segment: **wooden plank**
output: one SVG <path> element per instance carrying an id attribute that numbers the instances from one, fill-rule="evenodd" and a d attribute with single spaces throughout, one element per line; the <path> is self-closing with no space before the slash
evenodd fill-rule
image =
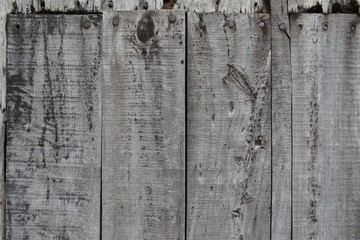
<path id="1" fill-rule="evenodd" d="M 188 40 L 187 123 L 187 239 L 270 239 L 271 175 L 271 83 L 270 16 L 261 14 L 256 15 L 211 13 L 205 14 L 188 13 Z"/>
<path id="2" fill-rule="evenodd" d="M 103 1 L 103 10 L 111 10 L 122 11 L 141 10 L 159 10 L 163 8 L 163 0 L 113 0 L 106 0 L 108 1 Z"/>
<path id="3" fill-rule="evenodd" d="M 176 17 L 175 22 L 169 22 L 170 11 L 126 11 L 124 12 L 105 12 L 104 17 L 104 25 L 106 29 L 103 40 L 104 54 L 103 123 L 103 167 L 102 200 L 103 204 L 102 227 L 102 240 L 122 239 L 184 239 L 185 207 L 185 85 L 185 11 L 172 11 L 171 15 Z"/>
<path id="4" fill-rule="evenodd" d="M 4 146 L 5 134 L 4 136 L 5 130 L 5 126 L 4 122 L 5 118 L 6 102 L 6 45 L 6 17 L 7 13 L 11 11 L 11 5 L 8 1 L 4 1 L 1 5 L 0 12 L 0 240 L 5 239 L 4 233 L 5 231 L 5 202 L 4 167 L 5 166 L 4 162 L 5 150 Z"/>
<path id="5" fill-rule="evenodd" d="M 102 2 L 106 0 L 2 0 L 5 1 L 12 2 L 13 7 L 12 10 L 13 13 L 24 13 L 47 12 L 61 12 L 65 13 L 74 12 L 96 12 L 96 13 L 101 11 Z"/>
<path id="6" fill-rule="evenodd" d="M 343 15 L 304 14 L 291 16 L 291 54 L 293 90 L 293 233 L 294 239 L 357 239 L 360 235 L 360 207 L 359 203 L 360 195 L 360 148 L 359 144 L 360 126 L 360 74 L 359 70 L 360 58 L 360 31 L 360 17 L 356 15 Z"/>
<path id="7" fill-rule="evenodd" d="M 272 225 L 271 229 L 272 239 L 281 240 L 286 240 L 291 239 L 291 147 L 291 82 L 290 43 L 289 18 L 287 14 L 287 0 L 276 0 L 271 2 L 272 24 L 271 32 L 272 36 L 271 46 L 272 48 L 272 103 L 272 196 Z"/>
<path id="8" fill-rule="evenodd" d="M 6 239 L 100 239 L 100 189 L 101 145 L 100 96 L 101 15 L 10 15 L 8 19 L 7 32 L 8 37 L 7 58 L 7 79 L 6 188 Z"/>
<path id="9" fill-rule="evenodd" d="M 337 12 L 346 13 L 360 13 L 360 0 L 288 0 L 288 11 L 291 13 L 300 13 L 304 12 L 315 13 L 339 13 Z"/>
<path id="10" fill-rule="evenodd" d="M 269 13 L 270 9 L 269 8 L 270 1 L 262 0 L 221 0 L 212 1 L 196 0 L 177 0 L 174 8 L 185 9 L 188 11 L 203 12 L 212 12 L 235 13 Z"/>

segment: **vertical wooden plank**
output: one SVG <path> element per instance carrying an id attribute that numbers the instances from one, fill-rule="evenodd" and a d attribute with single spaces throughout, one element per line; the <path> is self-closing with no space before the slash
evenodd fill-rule
<path id="1" fill-rule="evenodd" d="M 291 55 L 293 87 L 293 239 L 358 239 L 360 235 L 360 160 L 359 156 L 360 114 L 360 74 L 359 70 L 360 56 L 359 46 L 360 42 L 360 17 L 356 15 L 343 15 L 304 14 L 291 16 Z"/>
<path id="2" fill-rule="evenodd" d="M 270 26 L 270 16 L 261 14 L 253 15 L 212 13 L 204 14 L 188 13 L 188 36 L 187 131 L 187 239 L 270 239 L 271 175 L 271 99 L 270 80 L 271 75 Z"/>
<path id="3" fill-rule="evenodd" d="M 272 82 L 271 86 L 272 92 L 272 214 L 271 212 L 272 224 L 271 232 L 273 240 L 286 240 L 291 239 L 291 193 L 291 150 L 292 146 L 291 139 L 291 77 L 290 54 L 290 37 L 289 18 L 287 14 L 287 0 L 276 0 L 271 2 L 272 26 L 271 30 L 272 38 L 271 44 L 272 50 Z"/>
<path id="4" fill-rule="evenodd" d="M 103 211 L 102 240 L 123 239 L 184 239 L 185 207 L 185 179 L 184 175 L 185 155 L 185 13 L 180 11 L 126 11 L 124 12 L 107 12 L 104 16 L 104 25 L 106 29 L 103 40 L 104 47 L 103 130 L 103 172 L 102 195 Z M 173 17 L 174 22 L 169 21 L 170 13 Z"/>
<path id="5" fill-rule="evenodd" d="M 9 15 L 7 27 L 8 40 L 7 55 L 7 77 L 6 190 L 6 239 L 100 239 L 100 179 L 101 155 L 100 87 L 101 29 L 101 15 Z"/>
<path id="6" fill-rule="evenodd" d="M 4 175 L 4 169 L 5 143 L 4 145 L 5 137 L 5 126 L 4 119 L 5 121 L 6 99 L 6 39 L 6 18 L 7 14 L 11 9 L 11 5 L 9 1 L 5 1 L 1 3 L 0 14 L 0 240 L 5 239 L 4 235 L 5 231 L 5 198 Z"/>

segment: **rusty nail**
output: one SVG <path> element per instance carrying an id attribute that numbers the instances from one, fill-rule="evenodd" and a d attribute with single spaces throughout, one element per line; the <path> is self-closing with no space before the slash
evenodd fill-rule
<path id="1" fill-rule="evenodd" d="M 279 29 L 283 31 L 287 28 L 286 27 L 285 23 L 281 23 L 279 26 Z"/>
<path id="2" fill-rule="evenodd" d="M 174 14 L 170 14 L 168 18 L 169 21 L 173 23 L 176 21 L 176 16 Z"/>
<path id="3" fill-rule="evenodd" d="M 328 28 L 328 27 L 327 23 L 324 23 L 323 26 L 323 30 L 327 30 Z"/>
<path id="4" fill-rule="evenodd" d="M 148 18 L 147 17 L 143 17 L 141 21 L 143 21 L 141 22 L 145 24 L 148 23 Z"/>
<path id="5" fill-rule="evenodd" d="M 148 2 L 144 2 L 143 5 L 143 9 L 147 10 L 148 8 Z"/>
<path id="6" fill-rule="evenodd" d="M 230 20 L 228 23 L 228 27 L 230 28 L 234 28 L 235 26 L 235 21 L 234 20 Z"/>
<path id="7" fill-rule="evenodd" d="M 51 28 L 55 28 L 55 22 L 51 21 L 50 20 L 49 27 Z"/>
<path id="8" fill-rule="evenodd" d="M 84 27 L 87 29 L 91 27 L 91 25 L 90 21 L 85 21 L 84 23 Z"/>
<path id="9" fill-rule="evenodd" d="M 259 26 L 260 28 L 264 28 L 265 26 L 265 22 L 261 21 L 260 23 L 259 21 Z"/>
<path id="10" fill-rule="evenodd" d="M 118 26 L 119 24 L 119 18 L 115 17 L 112 22 L 113 26 Z"/>

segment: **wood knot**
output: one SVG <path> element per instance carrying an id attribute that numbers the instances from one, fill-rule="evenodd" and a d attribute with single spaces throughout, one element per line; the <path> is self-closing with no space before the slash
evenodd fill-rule
<path id="1" fill-rule="evenodd" d="M 137 32 L 137 36 L 139 40 L 143 43 L 145 43 L 149 41 L 154 37 L 155 33 L 155 25 L 153 19 L 149 16 L 143 16 L 141 20 L 138 23 Z"/>

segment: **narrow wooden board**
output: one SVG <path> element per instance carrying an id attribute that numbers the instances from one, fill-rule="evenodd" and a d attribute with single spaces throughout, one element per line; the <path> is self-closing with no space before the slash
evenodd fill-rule
<path id="1" fill-rule="evenodd" d="M 168 21 L 170 11 L 125 11 L 123 12 L 105 12 L 104 17 L 104 26 L 103 45 L 104 49 L 103 118 L 103 166 L 102 201 L 103 205 L 102 226 L 102 240 L 125 239 L 184 239 L 185 207 L 185 55 L 185 11 L 171 11 L 176 18 L 175 22 Z"/>
<path id="2" fill-rule="evenodd" d="M 234 13 L 269 13 L 270 9 L 269 8 L 270 1 L 264 0 L 214 0 L 210 1 L 198 0 L 177 0 L 174 8 L 186 9 L 187 11 L 204 12 L 211 12 Z"/>
<path id="3" fill-rule="evenodd" d="M 5 114 L 6 108 L 6 44 L 6 27 L 7 13 L 9 13 L 11 9 L 11 5 L 9 1 L 5 1 L 1 3 L 0 14 L 0 240 L 5 239 L 4 233 L 5 231 L 5 192 L 4 177 L 5 173 L 4 169 L 5 143 Z"/>
<path id="4" fill-rule="evenodd" d="M 272 224 L 271 232 L 273 240 L 287 240 L 291 239 L 291 161 L 291 74 L 290 51 L 290 38 L 289 17 L 287 13 L 287 0 L 275 0 L 271 2 L 272 24 L 271 32 L 272 36 L 271 46 L 272 50 L 272 81 L 271 85 L 272 93 L 272 214 L 271 212 Z"/>
<path id="5" fill-rule="evenodd" d="M 96 12 L 100 12 L 103 0 L 2 0 L 7 1 L 12 3 L 12 13 L 24 13 L 29 14 L 27 13 L 44 12 L 61 12 L 65 13 L 78 12 L 89 12 L 87 13 Z"/>
<path id="6" fill-rule="evenodd" d="M 100 104 L 101 54 L 101 15 L 9 15 L 7 29 L 7 96 L 6 155 L 6 239 L 100 239 L 100 194 L 101 140 Z M 88 21 L 89 28 L 85 27 Z"/>
<path id="7" fill-rule="evenodd" d="M 360 132 L 360 74 L 359 70 L 360 58 L 360 17 L 356 15 L 343 15 L 304 14 L 291 16 L 291 49 L 293 105 L 293 239 L 358 239 L 360 235 L 360 156 L 359 136 Z"/>
<path id="8" fill-rule="evenodd" d="M 210 13 L 204 14 L 188 13 L 188 30 L 187 125 L 187 239 L 270 239 L 271 175 L 271 84 L 270 16 L 259 14 L 255 15 Z M 258 26 L 264 23 L 264 28 Z"/>
<path id="9" fill-rule="evenodd" d="M 360 13 L 360 0 L 288 0 L 288 9 L 289 13 L 300 13 L 304 12 L 313 13 L 320 13 L 318 12 L 327 13 L 339 13 L 337 12 L 346 13 Z"/>

